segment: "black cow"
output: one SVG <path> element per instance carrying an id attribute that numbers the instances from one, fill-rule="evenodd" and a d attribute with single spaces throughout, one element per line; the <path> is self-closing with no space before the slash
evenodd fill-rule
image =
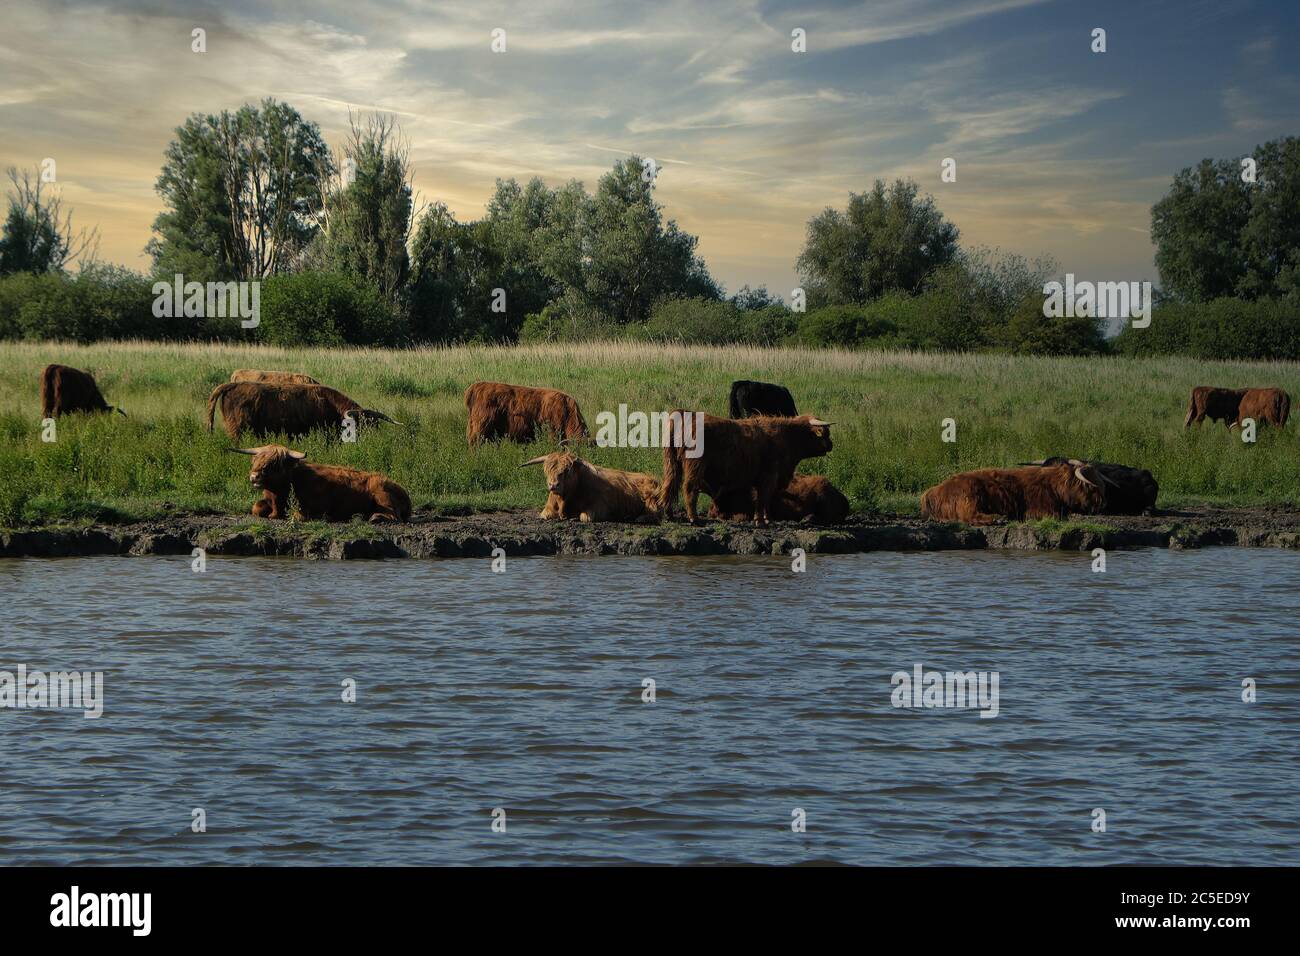
<path id="1" fill-rule="evenodd" d="M 732 382 L 729 401 L 730 417 L 736 419 L 758 416 L 796 417 L 798 413 L 793 399 L 789 391 L 783 386 L 755 381 L 741 380 Z"/>
<path id="2" fill-rule="evenodd" d="M 1097 461 L 1086 462 L 1104 478 L 1106 504 L 1103 514 L 1138 515 L 1154 511 L 1159 486 L 1150 471 L 1116 464 Z M 1059 455 L 1036 462 L 1023 463 L 1027 465 L 1051 466 L 1066 463 L 1068 459 Z"/>

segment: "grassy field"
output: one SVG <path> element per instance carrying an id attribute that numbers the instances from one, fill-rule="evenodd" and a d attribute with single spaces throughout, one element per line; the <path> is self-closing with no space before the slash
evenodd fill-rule
<path id="1" fill-rule="evenodd" d="M 221 345 L 0 343 L 0 525 L 14 526 L 68 520 L 134 520 L 170 510 L 245 513 L 256 496 L 247 483 L 247 459 L 223 452 L 229 444 L 219 425 L 210 435 L 202 427 L 207 394 L 236 367 L 302 370 L 409 425 L 364 432 L 357 444 L 327 443 L 322 434 L 294 444 L 315 460 L 385 471 L 408 488 L 417 508 L 540 507 L 545 497 L 540 471 L 517 466 L 549 445 L 466 448 L 462 391 L 477 378 L 556 387 L 576 396 L 592 429 L 600 410 L 688 407 L 725 416 L 729 382 L 742 377 L 788 385 L 801 409 L 835 422 L 835 450 L 824 459 L 806 461 L 800 470 L 828 475 L 862 511 L 914 511 L 920 491 L 959 469 L 1012 464 L 1054 453 L 1098 458 L 1151 468 L 1161 485 L 1161 504 L 1291 505 L 1300 500 L 1300 443 L 1294 422 L 1281 432 L 1262 430 L 1254 446 L 1218 425 L 1182 429 L 1188 393 L 1193 385 L 1278 385 L 1300 398 L 1300 364 L 1218 363 L 1178 359 L 1082 359 L 593 344 L 405 350 L 289 350 Z M 38 372 L 49 361 L 90 369 L 110 403 L 124 407 L 131 416 L 74 416 L 59 420 L 57 442 L 41 442 Z M 658 449 L 593 448 L 588 454 L 596 463 L 659 473 Z M 956 419 L 957 442 L 941 442 L 941 420 Z"/>

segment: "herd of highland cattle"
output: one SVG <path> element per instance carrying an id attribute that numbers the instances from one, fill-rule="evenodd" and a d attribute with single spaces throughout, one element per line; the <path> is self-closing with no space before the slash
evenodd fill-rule
<path id="1" fill-rule="evenodd" d="M 797 411 L 791 392 L 779 385 L 739 380 L 730 387 L 729 418 L 700 415 L 701 433 L 690 440 L 681 433 L 693 415 L 681 410 L 665 415 L 662 477 L 602 467 L 582 458 L 576 450 L 591 438 L 575 398 L 555 389 L 476 381 L 464 392 L 469 447 L 488 441 L 531 442 L 550 433 L 561 441 L 561 450 L 527 460 L 522 466 L 540 465 L 548 488 L 541 519 L 642 522 L 671 518 L 680 494 L 688 522 L 698 523 L 697 500 L 701 492 L 713 499 L 708 518 L 763 523 L 772 520 L 838 524 L 849 514 L 849 500 L 823 476 L 794 474 L 799 462 L 831 452 L 830 422 Z M 962 472 L 923 492 L 920 505 L 924 518 L 975 525 L 1076 514 L 1150 514 L 1155 508 L 1159 485 L 1148 470 L 1105 462 L 1053 457 L 1015 467 Z M 344 521 L 359 515 L 373 522 L 406 522 L 412 514 L 411 498 L 399 484 L 379 473 L 307 462 L 303 453 L 276 443 L 228 450 L 252 456 L 249 483 L 263 494 L 250 509 L 255 517 L 287 518 L 291 494 L 297 502 L 297 518 Z M 306 434 L 398 422 L 301 373 L 241 369 L 210 393 L 206 426 L 211 432 L 218 407 L 228 437 Z M 1233 428 L 1252 420 L 1256 425 L 1284 426 L 1289 416 L 1290 396 L 1278 388 L 1227 389 L 1201 386 L 1193 389 L 1184 427 L 1209 419 Z M 40 388 L 44 419 L 72 413 L 126 412 L 107 404 L 90 373 L 53 363 L 42 370 Z M 693 456 L 686 450 L 694 443 L 701 453 Z"/>

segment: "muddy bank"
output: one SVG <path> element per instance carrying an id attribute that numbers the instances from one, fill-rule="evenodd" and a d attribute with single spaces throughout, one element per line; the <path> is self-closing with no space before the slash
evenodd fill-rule
<path id="1" fill-rule="evenodd" d="M 263 521 L 246 516 L 182 515 L 133 524 L 34 528 L 0 532 L 0 557 L 119 555 L 187 555 L 198 546 L 211 555 L 281 556 L 317 559 L 487 557 L 499 546 L 510 556 L 569 554 L 600 555 L 756 555 L 785 554 L 799 547 L 810 553 L 849 553 L 882 550 L 1012 549 L 1082 551 L 1144 547 L 1193 548 L 1217 545 L 1300 548 L 1300 511 L 1263 508 L 1208 508 L 1166 512 L 1153 516 L 1113 518 L 1091 517 L 1074 522 L 1009 524 L 980 528 L 933 524 L 908 515 L 857 517 L 831 528 L 779 522 L 760 530 L 747 525 L 715 523 L 693 528 L 682 523 L 640 525 L 543 522 L 532 512 L 493 512 L 459 516 L 419 514 L 403 525 L 329 525 Z"/>

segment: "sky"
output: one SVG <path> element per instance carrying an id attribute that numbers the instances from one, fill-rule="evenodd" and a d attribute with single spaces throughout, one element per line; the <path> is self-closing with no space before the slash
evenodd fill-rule
<path id="1" fill-rule="evenodd" d="M 761 284 L 789 299 L 809 218 L 883 178 L 911 177 L 961 231 L 962 244 L 1057 259 L 1061 271 L 1096 280 L 1155 280 L 1149 210 L 1179 170 L 1207 157 L 1240 157 L 1267 139 L 1300 134 L 1300 4 L 1290 0 L 1194 0 L 1129 3 L 1028 0 L 894 0 L 793 4 L 739 0 L 632 2 L 589 0 L 378 2 L 374 0 L 66 3 L 55 0 L 6 0 L 0 33 L 0 167 L 27 167 L 54 158 L 59 189 L 78 226 L 98 226 L 101 259 L 147 269 L 144 247 L 161 206 L 154 187 L 167 143 L 188 115 L 230 109 L 271 96 L 292 104 L 339 147 L 352 109 L 391 112 L 409 141 L 419 199 L 445 202 L 461 221 L 481 217 L 497 178 L 596 181 L 616 160 L 633 152 L 657 160 L 657 195 L 667 215 L 699 238 L 699 252 L 728 291 Z M 191 51 L 193 29 L 206 30 L 206 53 Z M 956 160 L 956 182 L 941 181 L 943 159 Z M 1106 52 L 1092 52 L 1094 28 L 1106 30 Z M 806 31 L 806 53 L 791 50 L 794 29 Z M 494 29 L 505 30 L 505 53 L 491 51 Z"/>

